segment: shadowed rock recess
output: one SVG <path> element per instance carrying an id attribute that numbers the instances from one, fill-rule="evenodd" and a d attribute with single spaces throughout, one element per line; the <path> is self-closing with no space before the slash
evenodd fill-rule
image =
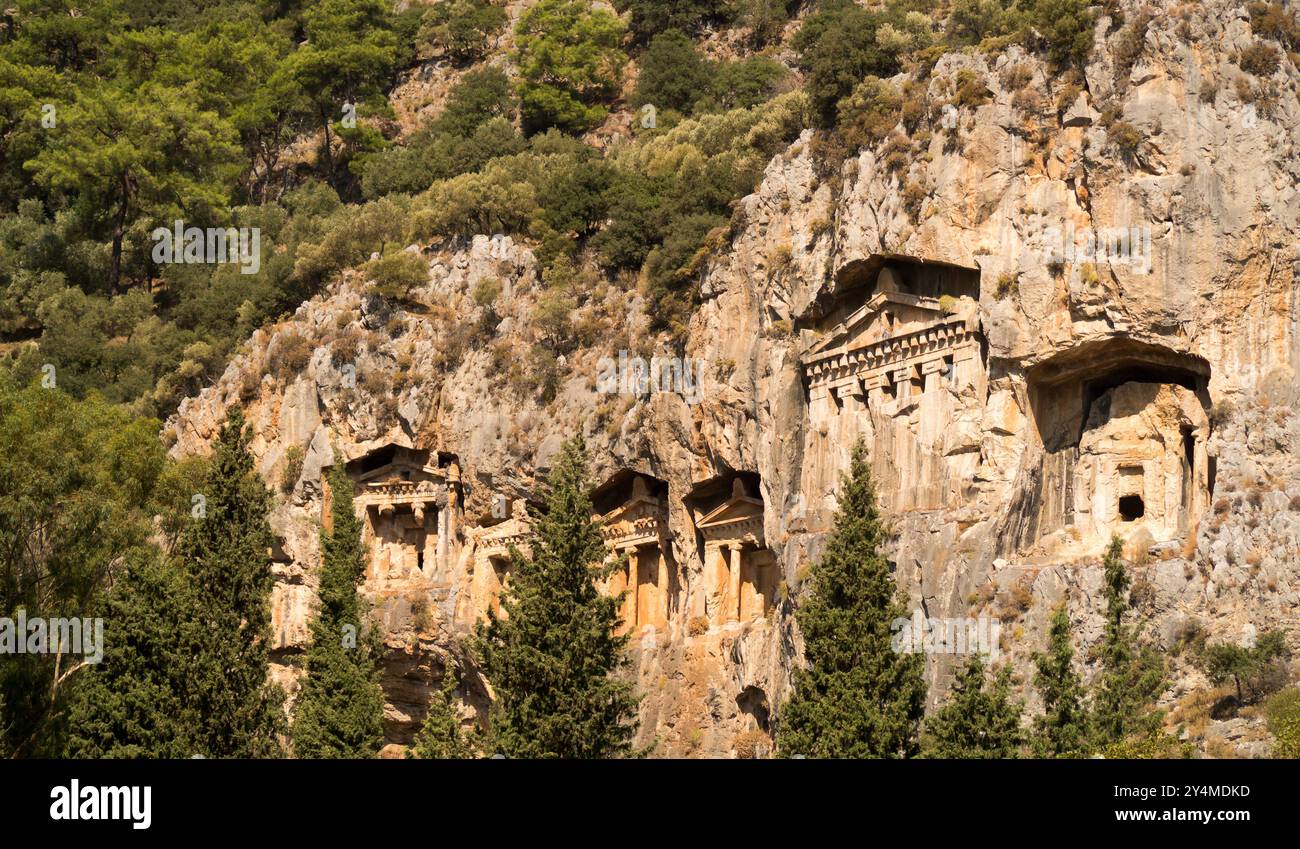
<path id="1" fill-rule="evenodd" d="M 1050 610 L 1066 596 L 1088 679 L 1103 626 L 1101 554 L 1113 533 L 1124 538 L 1148 640 L 1170 651 L 1193 625 L 1218 642 L 1293 624 L 1300 599 L 1300 307 L 1300 116 L 1293 65 L 1283 62 L 1275 103 L 1256 112 L 1227 84 L 1206 95 L 1252 38 L 1246 12 L 1217 7 L 1191 42 L 1152 26 L 1139 62 L 1119 71 L 1103 25 L 1076 98 L 1031 114 L 1001 81 L 1017 65 L 1033 71 L 1030 86 L 1055 103 L 1067 86 L 1031 53 L 946 54 L 926 81 L 935 100 L 959 71 L 974 69 L 990 91 L 896 164 L 872 145 L 825 173 L 810 130 L 770 161 L 758 189 L 739 203 L 728 238 L 699 269 L 700 300 L 680 341 L 653 332 L 643 298 L 611 282 L 604 307 L 619 329 L 557 359 L 558 387 L 548 401 L 512 366 L 530 353 L 542 280 L 531 246 L 498 234 L 408 247 L 428 262 L 428 280 L 401 303 L 385 301 L 353 270 L 283 323 L 256 332 L 216 384 L 184 402 L 168 424 L 176 455 L 205 452 L 232 404 L 245 407 L 261 472 L 278 482 L 290 448 L 302 450 L 301 475 L 276 505 L 275 674 L 294 695 L 320 556 L 316 529 L 330 498 L 321 470 L 345 462 L 371 554 L 364 588 L 386 638 L 386 754 L 409 744 L 448 665 L 464 669 L 464 710 L 485 711 L 489 689 L 470 667 L 464 639 L 510 584 L 510 544 L 527 546 L 528 511 L 564 438 L 581 431 L 591 452 L 593 499 L 611 553 L 628 552 L 628 569 L 610 578 L 609 591 L 629 590 L 624 610 L 640 704 L 639 743 L 664 756 L 728 756 L 765 750 L 802 649 L 792 614 L 832 522 L 837 485 L 855 439 L 865 439 L 892 534 L 887 553 L 911 609 L 932 617 L 994 616 L 1032 713 L 1032 653 L 1045 648 Z M 1175 653 L 1165 708 L 1208 684 L 1195 664 Z M 620 358 L 673 371 L 665 380 L 597 381 Z M 301 337 L 315 350 L 298 374 L 267 367 L 278 347 Z M 926 658 L 932 706 L 962 658 L 937 653 Z M 1243 755 L 1261 753 L 1262 731 L 1212 727 Z M 494 324 L 471 294 L 484 277 L 501 283 Z M 1142 134 L 1136 149 L 1120 148 L 1105 125 L 1121 119 Z M 909 185 L 925 187 L 919 205 L 903 196 Z"/>

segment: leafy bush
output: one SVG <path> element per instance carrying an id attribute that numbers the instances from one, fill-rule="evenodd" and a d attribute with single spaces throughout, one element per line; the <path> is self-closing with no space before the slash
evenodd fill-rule
<path id="1" fill-rule="evenodd" d="M 638 86 L 632 102 L 636 105 L 651 104 L 660 110 L 667 109 L 689 114 L 751 107 L 770 98 L 781 80 L 787 76 L 787 69 L 775 60 L 759 56 L 733 61 L 708 62 L 702 59 L 691 40 L 676 30 L 655 37 L 639 60 Z"/>
<path id="2" fill-rule="evenodd" d="M 670 30 L 656 35 L 638 60 L 639 73 L 633 103 L 637 105 L 652 104 L 657 109 L 673 109 L 683 112 L 689 112 L 696 99 L 708 88 L 710 75 L 692 40 L 678 30 Z"/>
<path id="3" fill-rule="evenodd" d="M 1108 138 L 1119 150 L 1125 157 L 1130 158 L 1136 154 L 1140 147 L 1142 140 L 1142 133 L 1132 124 L 1125 121 L 1117 121 L 1108 128 Z"/>
<path id="4" fill-rule="evenodd" d="M 517 104 L 505 72 L 495 67 L 487 67 L 471 71 L 463 75 L 449 93 L 447 104 L 443 113 L 435 123 L 433 129 L 437 132 L 447 133 L 459 137 L 469 137 L 481 126 L 496 118 L 513 119 Z"/>
<path id="5" fill-rule="evenodd" d="M 1276 741 L 1272 754 L 1274 758 L 1300 758 L 1300 688 L 1291 688 L 1274 694 L 1266 703 L 1265 710 L 1269 729 Z"/>
<path id="6" fill-rule="evenodd" d="M 1234 684 L 1238 705 L 1253 702 L 1276 689 L 1278 677 L 1275 673 L 1277 666 L 1290 656 L 1285 643 L 1285 635 L 1279 631 L 1272 631 L 1259 635 L 1254 646 L 1249 648 L 1230 643 L 1210 645 L 1205 648 L 1200 658 L 1203 669 L 1212 683 L 1219 684 L 1230 682 Z"/>
<path id="7" fill-rule="evenodd" d="M 724 3 L 711 2 L 707 0 L 613 0 L 613 5 L 620 13 L 629 12 L 630 30 L 638 41 L 644 42 L 659 34 L 673 29 L 687 34 L 695 34 L 706 22 L 729 20 L 733 11 Z"/>
<path id="8" fill-rule="evenodd" d="M 1048 53 L 1055 61 L 1062 63 L 1072 62 L 1082 66 L 1092 49 L 1095 18 L 1089 7 L 1089 0 L 1034 0 L 1030 12 L 1030 20 L 1046 42 Z"/>
<path id="9" fill-rule="evenodd" d="M 505 9 L 485 0 L 444 0 L 428 7 L 423 13 L 417 37 L 417 48 L 422 56 L 431 56 L 440 52 L 458 63 L 469 63 L 483 58 L 488 51 L 490 39 L 503 29 L 508 19 Z"/>
<path id="10" fill-rule="evenodd" d="M 542 0 L 523 13 L 515 29 L 517 49 L 515 57 L 521 79 L 520 96 L 524 130 L 529 134 L 554 127 L 571 132 L 582 132 L 599 123 L 608 113 L 604 103 L 616 94 L 622 67 L 627 57 L 620 48 L 624 30 L 622 22 L 608 11 L 582 0 Z"/>
<path id="11" fill-rule="evenodd" d="M 283 493 L 288 493 L 292 492 L 302 472 L 304 456 L 303 448 L 299 445 L 291 445 L 285 452 L 280 478 L 280 488 Z"/>
<path id="12" fill-rule="evenodd" d="M 846 142 L 853 148 L 885 140 L 900 120 L 901 95 L 892 84 L 874 76 L 869 76 L 855 88 L 851 95 L 842 100 L 838 106 L 837 124 Z"/>
<path id="13" fill-rule="evenodd" d="M 410 251 L 402 250 L 389 253 L 368 262 L 362 269 L 363 274 L 374 283 L 371 291 L 391 300 L 404 301 L 409 297 L 410 290 L 428 281 L 428 267 L 426 261 L 419 255 Z"/>
<path id="14" fill-rule="evenodd" d="M 868 11 L 851 2 L 837 2 L 826 6 L 806 20 L 794 39 L 794 45 L 800 52 L 800 64 L 808 73 L 805 89 L 815 110 L 827 126 L 833 122 L 837 105 L 862 80 L 869 75 L 890 76 L 898 70 L 897 59 L 877 45 L 877 30 L 887 20 L 882 14 Z"/>
<path id="15" fill-rule="evenodd" d="M 990 40 L 1011 36 L 1023 30 L 1023 14 L 1016 3 L 1003 0 L 954 0 L 945 28 L 945 38 L 951 46 L 978 46 Z"/>

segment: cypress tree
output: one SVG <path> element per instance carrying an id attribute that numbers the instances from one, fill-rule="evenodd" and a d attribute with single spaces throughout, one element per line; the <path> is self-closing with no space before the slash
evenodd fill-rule
<path id="1" fill-rule="evenodd" d="M 627 664 L 627 636 L 614 636 L 622 596 L 608 597 L 598 591 L 593 580 L 606 577 L 620 564 L 605 564 L 606 550 L 588 497 L 585 446 L 580 436 L 566 442 L 549 479 L 550 492 L 544 512 L 535 515 L 531 557 L 525 558 L 512 549 L 513 572 L 510 589 L 501 600 L 507 619 L 490 618 L 477 629 L 476 651 L 497 696 L 490 715 L 488 751 L 514 758 L 602 758 L 631 755 L 636 705 L 630 684 L 613 676 Z"/>
<path id="2" fill-rule="evenodd" d="M 1083 751 L 1087 735 L 1087 717 L 1082 702 L 1082 684 L 1072 665 L 1071 627 L 1066 604 L 1063 600 L 1053 613 L 1050 626 L 1048 652 L 1035 655 L 1036 673 L 1033 681 L 1044 703 L 1044 715 L 1035 719 L 1034 753 L 1040 757 L 1065 757 L 1077 755 Z"/>
<path id="3" fill-rule="evenodd" d="M 443 687 L 432 695 L 427 715 L 423 724 L 407 754 L 407 758 L 422 759 L 470 759 L 474 757 L 473 749 L 462 730 L 458 719 L 452 707 L 457 681 L 449 668 L 444 675 Z"/>
<path id="4" fill-rule="evenodd" d="M 362 543 L 362 525 L 355 513 L 351 482 L 340 462 L 332 468 L 329 478 L 331 497 L 331 531 L 320 530 L 322 558 L 318 606 L 311 623 L 312 641 L 306 656 L 306 676 L 296 711 L 293 730 L 294 754 L 302 758 L 373 758 L 384 744 L 382 723 L 384 698 L 379 682 L 378 655 L 374 628 L 362 628 L 363 609 L 357 588 L 364 576 L 365 555 Z"/>
<path id="5" fill-rule="evenodd" d="M 920 655 L 893 651 L 890 623 L 907 615 L 880 548 L 887 535 L 877 508 L 865 445 L 860 441 L 853 450 L 849 473 L 842 480 L 834 528 L 825 551 L 811 573 L 812 590 L 794 614 L 805 641 L 806 668 L 795 670 L 793 695 L 780 715 L 777 742 L 782 756 L 877 758 L 906 757 L 917 752 L 917 734 L 924 707 L 923 661 Z"/>
<path id="6" fill-rule="evenodd" d="M 1021 704 L 1010 697 L 1011 670 L 1005 666 L 989 681 L 980 655 L 974 653 L 955 679 L 948 702 L 927 721 L 924 742 L 926 755 L 935 758 L 988 759 L 1015 758 L 1023 741 L 1023 734 L 1020 727 Z"/>
<path id="7" fill-rule="evenodd" d="M 1092 728 L 1094 743 L 1103 746 L 1118 742 L 1138 731 L 1152 732 L 1159 723 L 1161 714 L 1145 710 L 1163 687 L 1163 662 L 1152 652 L 1139 649 L 1133 629 L 1124 621 L 1131 605 L 1128 593 L 1131 583 L 1122 558 L 1123 544 L 1117 535 L 1112 539 L 1104 558 L 1104 593 L 1107 605 L 1105 630 L 1100 655 L 1102 667 L 1099 686 L 1093 699 Z"/>
<path id="8" fill-rule="evenodd" d="M 186 684 L 178 673 L 185 667 L 185 659 L 179 656 L 176 636 L 179 625 L 186 620 L 193 599 L 178 568 L 158 555 L 144 555 L 129 562 L 116 580 L 106 602 L 104 617 L 111 630 L 106 631 L 103 659 L 86 669 L 83 679 L 76 683 L 71 700 L 67 756 L 79 758 L 183 758 L 192 755 L 191 730 L 184 721 Z"/>
<path id="9" fill-rule="evenodd" d="M 187 721 L 192 729 L 193 752 L 207 757 L 265 758 L 281 755 L 280 735 L 284 726 L 282 690 L 267 679 L 271 637 L 269 599 L 273 583 L 268 561 L 273 538 L 268 521 L 270 494 L 255 470 L 241 413 L 234 411 L 223 425 L 202 490 L 203 510 L 183 529 L 177 546 L 194 594 L 193 615 L 180 629 L 185 649 Z"/>

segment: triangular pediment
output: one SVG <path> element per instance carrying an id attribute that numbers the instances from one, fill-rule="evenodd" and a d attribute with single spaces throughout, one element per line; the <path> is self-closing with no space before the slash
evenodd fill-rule
<path id="1" fill-rule="evenodd" d="M 747 496 L 740 496 L 731 498 L 708 513 L 697 522 L 697 527 L 702 529 L 750 520 L 762 517 L 763 507 L 761 500 Z"/>
<path id="2" fill-rule="evenodd" d="M 359 478 L 359 483 L 364 485 L 409 482 L 415 483 L 440 481 L 444 478 L 437 469 L 413 462 L 396 461 L 367 472 Z"/>
<path id="3" fill-rule="evenodd" d="M 603 516 L 602 521 L 606 524 L 612 524 L 622 521 L 634 521 L 644 518 L 657 517 L 662 511 L 662 506 L 660 500 L 643 494 L 634 497 Z"/>
<path id="4" fill-rule="evenodd" d="M 865 346 L 897 334 L 900 326 L 922 326 L 943 317 L 944 313 L 937 299 L 922 297 L 900 292 L 876 292 L 876 294 L 806 350 L 804 359 L 813 359 L 828 352 Z M 885 326 L 887 313 L 889 325 Z"/>

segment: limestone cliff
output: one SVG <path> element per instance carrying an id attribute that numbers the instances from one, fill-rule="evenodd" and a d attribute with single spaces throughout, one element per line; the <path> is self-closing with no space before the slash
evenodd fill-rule
<path id="1" fill-rule="evenodd" d="M 408 743 L 446 663 L 468 664 L 460 641 L 500 584 L 490 549 L 523 530 L 522 500 L 533 499 L 562 439 L 584 432 L 609 516 L 642 498 L 654 520 L 650 553 L 636 575 L 635 673 L 643 698 L 640 737 L 662 755 L 734 756 L 761 753 L 801 650 L 791 611 L 829 523 L 836 481 L 854 439 L 866 438 L 895 531 L 888 555 L 913 606 L 928 617 L 998 617 L 1002 649 L 1022 673 L 1044 643 L 1049 610 L 1067 595 L 1084 657 L 1101 636 L 1100 551 L 1113 531 L 1126 538 L 1150 638 L 1171 651 L 1195 628 L 1221 641 L 1293 623 L 1300 600 L 1300 308 L 1297 69 L 1286 58 L 1271 79 L 1248 77 L 1235 63 L 1252 38 L 1248 14 L 1227 2 L 1166 4 L 1144 30 L 1141 58 L 1129 65 L 1119 42 L 1134 33 L 1102 17 L 1092 61 L 1079 81 L 1056 77 L 1041 60 L 1014 47 L 996 56 L 947 54 L 922 83 L 933 120 L 826 167 L 811 130 L 769 163 L 759 189 L 739 203 L 728 240 L 701 268 L 701 303 L 680 350 L 651 333 L 640 296 L 600 280 L 575 318 L 593 329 L 584 345 L 555 364 L 545 393 L 521 362 L 542 332 L 534 318 L 542 283 L 530 247 L 489 233 L 461 243 L 411 246 L 428 260 L 429 278 L 406 305 L 384 302 L 352 271 L 282 324 L 258 331 L 216 384 L 184 403 L 169 424 L 177 453 L 203 452 L 230 404 L 245 406 L 261 471 L 278 487 L 291 447 L 305 452 L 273 519 L 283 543 L 274 602 L 278 672 L 291 689 L 312 598 L 324 464 L 349 460 L 360 471 L 392 443 L 416 450 L 458 521 L 439 527 L 436 560 L 374 568 L 366 586 L 388 638 L 388 742 Z M 624 351 L 627 362 L 660 354 L 697 381 L 622 390 L 601 377 Z M 1198 731 L 1203 748 L 1217 733 L 1243 754 L 1267 752 L 1266 734 L 1239 725 Z M 1168 706 L 1206 686 L 1200 672 L 1178 659 Z M 280 368 L 277 351 L 304 338 L 314 352 L 300 372 Z M 484 277 L 500 282 L 495 306 L 480 306 L 470 294 Z M 944 683 L 954 657 L 935 653 L 926 666 L 932 684 Z M 481 710 L 488 690 L 470 675 L 465 701 Z M 978 96 L 954 96 L 974 78 Z"/>

